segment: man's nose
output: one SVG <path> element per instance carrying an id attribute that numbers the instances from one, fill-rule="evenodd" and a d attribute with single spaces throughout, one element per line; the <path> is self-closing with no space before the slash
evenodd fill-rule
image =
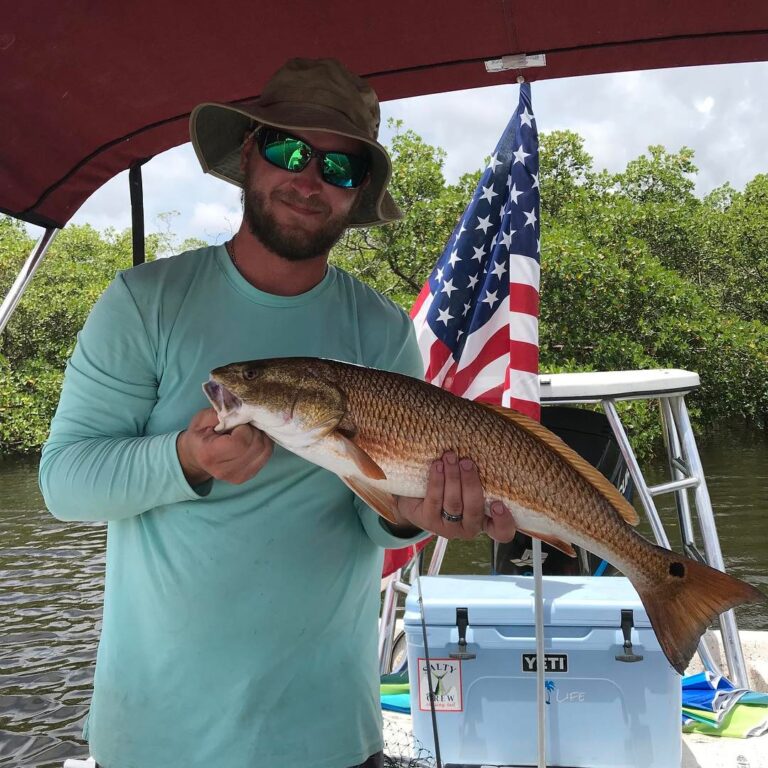
<path id="1" fill-rule="evenodd" d="M 301 171 L 292 175 L 292 185 L 298 192 L 306 197 L 316 194 L 322 189 L 323 182 L 321 172 L 320 161 L 317 157 L 313 157 L 305 168 Z"/>

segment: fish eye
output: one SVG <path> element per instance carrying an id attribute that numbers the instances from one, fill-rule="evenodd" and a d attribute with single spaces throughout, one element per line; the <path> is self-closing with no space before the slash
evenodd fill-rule
<path id="1" fill-rule="evenodd" d="M 242 374 L 244 379 L 249 381 L 255 379 L 257 374 L 255 370 L 253 369 L 245 369 Z"/>

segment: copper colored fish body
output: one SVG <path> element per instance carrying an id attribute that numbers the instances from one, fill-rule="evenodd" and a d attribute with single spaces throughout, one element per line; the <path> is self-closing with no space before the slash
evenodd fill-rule
<path id="1" fill-rule="evenodd" d="M 635 510 L 609 481 L 547 429 L 518 413 L 469 401 L 414 378 L 339 362 L 309 358 L 284 358 L 231 364 L 213 371 L 203 389 L 219 415 L 219 430 L 227 430 L 248 422 L 270 435 L 280 445 L 336 474 L 357 494 L 384 517 L 392 521 L 396 495 L 424 497 L 430 463 L 449 449 L 472 459 L 478 467 L 488 507 L 498 499 L 510 509 L 520 531 L 539 538 L 575 557 L 574 543 L 606 559 L 628 577 L 640 595 L 660 643 L 672 666 L 682 674 L 707 626 L 720 613 L 740 603 L 766 600 L 756 588 L 700 563 L 654 545 L 634 530 L 639 518 Z"/>

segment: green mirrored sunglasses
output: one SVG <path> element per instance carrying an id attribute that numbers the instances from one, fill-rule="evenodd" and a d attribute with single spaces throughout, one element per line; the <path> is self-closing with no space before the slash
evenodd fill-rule
<path id="1" fill-rule="evenodd" d="M 257 129 L 255 140 L 261 156 L 271 164 L 288 172 L 299 173 L 305 169 L 313 157 L 317 157 L 320 163 L 322 179 L 328 184 L 342 188 L 356 188 L 362 183 L 367 173 L 369 162 L 366 156 L 337 151 L 322 151 L 313 147 L 306 141 L 290 134 L 269 128 Z"/>

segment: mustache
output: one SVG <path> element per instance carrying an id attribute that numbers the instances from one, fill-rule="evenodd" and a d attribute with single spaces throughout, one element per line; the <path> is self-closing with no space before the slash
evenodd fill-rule
<path id="1" fill-rule="evenodd" d="M 330 213 L 330 207 L 320 200 L 310 198 L 306 198 L 297 193 L 288 191 L 279 191 L 277 190 L 273 192 L 272 197 L 281 201 L 301 207 L 313 212 L 322 213 Z"/>

